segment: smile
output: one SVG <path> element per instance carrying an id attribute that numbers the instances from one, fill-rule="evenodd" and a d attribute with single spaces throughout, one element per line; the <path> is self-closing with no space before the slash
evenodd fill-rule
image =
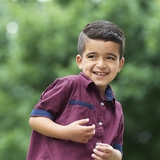
<path id="1" fill-rule="evenodd" d="M 92 72 L 95 74 L 99 76 L 105 76 L 109 73 L 103 72 Z"/>

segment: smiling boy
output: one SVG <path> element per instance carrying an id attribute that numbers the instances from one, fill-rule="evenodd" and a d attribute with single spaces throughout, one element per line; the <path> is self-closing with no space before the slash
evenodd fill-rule
<path id="1" fill-rule="evenodd" d="M 125 42 L 123 31 L 118 26 L 111 22 L 107 21 L 98 21 L 90 23 L 86 26 L 79 36 L 77 50 L 78 48 L 78 54 L 75 58 L 79 68 L 83 71 L 78 75 L 73 75 L 56 79 L 42 94 L 40 100 L 32 111 L 30 117 L 30 125 L 33 130 L 31 138 L 30 145 L 27 157 L 27 160 L 94 160 L 122 160 L 122 154 L 123 136 L 124 128 L 124 119 L 121 104 L 116 100 L 110 85 L 109 84 L 116 76 L 118 72 L 122 69 L 124 62 L 124 57 L 123 57 Z"/>
<path id="2" fill-rule="evenodd" d="M 117 74 L 118 71 L 119 73 L 124 63 L 124 58 L 120 59 L 119 48 L 119 44 L 116 43 L 111 41 L 94 40 L 89 40 L 87 44 L 86 42 L 85 50 L 82 56 L 81 55 L 77 55 L 76 59 L 77 61 L 77 63 L 80 69 L 82 69 L 83 73 L 92 80 L 99 89 L 100 91 L 101 96 L 104 96 L 105 94 L 106 86 L 114 79 Z"/>

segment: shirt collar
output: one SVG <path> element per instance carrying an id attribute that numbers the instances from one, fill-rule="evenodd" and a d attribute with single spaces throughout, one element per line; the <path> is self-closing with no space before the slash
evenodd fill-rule
<path id="1" fill-rule="evenodd" d="M 114 102 L 115 101 L 115 97 L 110 85 L 107 85 L 107 87 L 105 93 L 105 99 L 108 101 L 113 101 Z M 89 84 L 93 83 L 94 85 L 94 83 L 91 79 L 86 76 L 85 75 L 83 72 L 80 72 L 80 75 L 83 79 L 83 83 L 85 87 L 86 88 L 87 88 Z"/>
<path id="2" fill-rule="evenodd" d="M 110 85 L 107 85 L 106 91 L 105 92 L 105 96 L 108 101 L 112 101 L 116 98 L 115 97 Z"/>
<path id="3" fill-rule="evenodd" d="M 80 72 L 79 76 L 80 75 L 81 76 L 83 83 L 85 87 L 86 88 L 87 88 L 89 84 L 94 83 L 91 79 L 86 76 L 83 72 Z"/>

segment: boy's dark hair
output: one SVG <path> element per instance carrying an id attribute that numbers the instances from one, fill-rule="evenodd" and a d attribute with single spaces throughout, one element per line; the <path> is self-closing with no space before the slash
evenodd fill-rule
<path id="1" fill-rule="evenodd" d="M 118 43 L 120 47 L 120 59 L 122 58 L 124 54 L 125 44 L 125 39 L 123 31 L 116 25 L 113 23 L 108 21 L 102 20 L 100 21 L 98 21 L 92 22 L 86 25 L 82 32 L 80 34 L 78 39 L 78 43 L 77 47 L 78 53 L 79 54 L 82 56 L 83 52 L 85 48 L 85 44 L 90 40 L 88 39 L 93 39 L 107 41 L 112 41 Z"/>

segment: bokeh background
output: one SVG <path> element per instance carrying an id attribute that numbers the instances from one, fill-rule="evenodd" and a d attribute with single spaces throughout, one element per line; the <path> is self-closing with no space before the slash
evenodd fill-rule
<path id="1" fill-rule="evenodd" d="M 114 22 L 124 30 L 126 38 L 125 65 L 121 72 L 111 84 L 115 92 L 116 97 L 122 103 L 125 117 L 124 152 L 124 156 L 123 160 L 159 160 L 160 158 L 160 70 L 160 0 L 72 0 L 0 0 L 0 160 L 24 160 L 26 156 L 31 132 L 28 122 L 30 112 L 38 101 L 41 93 L 55 78 L 64 76 L 70 74 L 78 74 L 79 70 L 75 62 L 77 40 L 79 33 L 87 23 L 102 19 L 108 20 Z"/>

